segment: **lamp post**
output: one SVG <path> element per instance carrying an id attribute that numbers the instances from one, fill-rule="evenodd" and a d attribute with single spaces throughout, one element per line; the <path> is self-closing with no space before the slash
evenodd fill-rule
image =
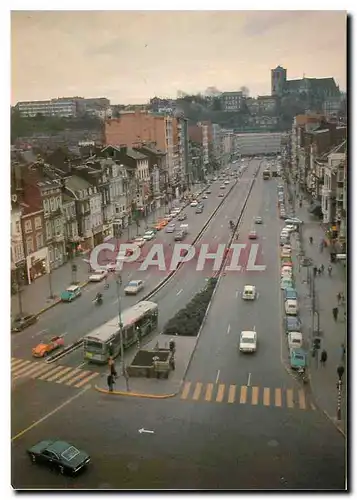
<path id="1" fill-rule="evenodd" d="M 119 332 L 120 338 L 120 344 L 121 366 L 121 372 L 125 379 L 126 383 L 126 388 L 129 393 L 129 380 L 126 368 L 124 356 L 123 328 L 122 318 L 121 301 L 120 288 L 122 284 L 122 279 L 119 273 L 116 278 L 117 291 L 118 307 Z"/>
<path id="2" fill-rule="evenodd" d="M 22 281 L 21 270 L 18 268 L 16 268 L 16 281 L 18 298 L 19 314 L 21 317 L 23 314 L 22 295 L 22 290 L 23 292 L 22 285 Z"/>
<path id="3" fill-rule="evenodd" d="M 342 400 L 342 377 L 344 373 L 344 368 L 341 364 L 337 369 L 338 378 L 337 389 L 337 420 L 341 420 L 341 416 L 342 410 L 341 412 Z"/>
<path id="4" fill-rule="evenodd" d="M 50 291 L 49 299 L 54 299 L 53 289 L 52 284 L 52 279 L 51 264 L 54 262 L 50 261 L 49 266 L 48 278 L 49 284 L 49 293 Z"/>

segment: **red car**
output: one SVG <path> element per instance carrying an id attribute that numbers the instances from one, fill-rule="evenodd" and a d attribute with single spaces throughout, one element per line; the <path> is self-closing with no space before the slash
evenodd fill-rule
<path id="1" fill-rule="evenodd" d="M 256 231 L 253 231 L 253 230 L 249 232 L 248 238 L 251 239 L 257 239 L 257 235 Z"/>

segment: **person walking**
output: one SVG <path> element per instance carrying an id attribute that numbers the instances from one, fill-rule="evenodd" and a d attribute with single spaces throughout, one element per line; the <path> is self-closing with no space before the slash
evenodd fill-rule
<path id="1" fill-rule="evenodd" d="M 327 354 L 326 350 L 324 350 L 321 352 L 320 361 L 321 364 L 324 368 L 325 366 L 325 364 L 327 360 Z"/>
<path id="2" fill-rule="evenodd" d="M 337 294 L 337 302 L 339 306 L 341 302 L 341 294 L 339 291 Z"/>
<path id="3" fill-rule="evenodd" d="M 343 362 L 345 361 L 345 357 L 346 351 L 344 343 L 342 343 L 341 346 L 341 361 Z"/>
<path id="4" fill-rule="evenodd" d="M 339 310 L 338 307 L 334 307 L 332 310 L 334 320 L 337 321 L 338 319 L 338 314 Z"/>
<path id="5" fill-rule="evenodd" d="M 313 273 L 314 277 L 316 277 L 318 270 L 316 264 L 313 268 Z"/>
<path id="6" fill-rule="evenodd" d="M 314 244 L 313 243 L 313 238 L 311 235 L 309 238 L 310 245 Z"/>
<path id="7" fill-rule="evenodd" d="M 111 375 L 110 373 L 107 377 L 107 383 L 109 392 L 113 392 L 113 388 L 114 382 L 112 373 Z"/>
<path id="8" fill-rule="evenodd" d="M 324 269 L 325 269 L 323 264 L 321 264 L 320 269 L 320 274 L 324 274 Z"/>

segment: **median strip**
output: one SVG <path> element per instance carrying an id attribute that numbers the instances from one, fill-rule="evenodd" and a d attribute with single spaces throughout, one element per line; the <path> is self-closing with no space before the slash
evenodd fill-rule
<path id="1" fill-rule="evenodd" d="M 158 395 L 145 393 L 128 392 L 124 391 L 114 391 L 116 390 L 111 391 L 98 387 L 100 386 L 94 385 L 94 389 L 101 393 L 106 394 L 120 396 L 135 397 L 139 398 L 156 399 L 166 399 L 174 397 L 178 394 L 177 393 L 165 394 Z"/>

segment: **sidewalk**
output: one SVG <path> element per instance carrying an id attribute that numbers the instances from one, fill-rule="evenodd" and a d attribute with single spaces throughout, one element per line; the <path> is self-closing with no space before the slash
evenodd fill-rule
<path id="1" fill-rule="evenodd" d="M 303 206 L 295 209 L 296 216 L 304 221 L 301 232 L 302 240 L 301 245 L 305 252 L 305 256 L 313 260 L 312 266 L 316 265 L 319 269 L 322 263 L 325 268 L 324 274 L 316 276 L 315 280 L 316 302 L 316 310 L 320 312 L 321 347 L 319 355 L 324 348 L 328 357 L 325 368 L 321 365 L 318 358 L 310 359 L 310 367 L 311 387 L 316 400 L 319 405 L 341 430 L 345 429 L 347 413 L 346 408 L 346 372 L 343 378 L 342 420 L 338 422 L 336 418 L 337 406 L 337 367 L 343 364 L 341 344 L 345 344 L 347 352 L 347 323 L 344 318 L 345 306 L 338 306 L 337 295 L 341 291 L 347 298 L 346 272 L 342 263 L 330 263 L 330 256 L 329 249 L 325 248 L 321 254 L 319 244 L 325 234 L 320 222 L 313 217 L 308 211 L 309 202 L 303 201 Z M 307 269 L 302 266 L 298 272 L 299 265 L 296 261 L 296 286 L 300 300 L 300 313 L 305 334 L 308 334 L 309 343 L 308 347 L 311 348 L 312 326 L 312 305 L 307 278 Z M 337 305 L 339 309 L 339 315 L 336 323 L 333 318 L 332 309 Z M 327 268 L 331 264 L 333 269 L 331 277 L 328 276 Z M 309 236 L 313 236 L 313 245 L 309 243 Z M 317 321 L 315 317 L 315 331 Z"/>
<path id="2" fill-rule="evenodd" d="M 109 372 L 103 373 L 99 383 L 94 387 L 101 393 L 123 396 L 143 397 L 157 399 L 164 399 L 174 397 L 179 391 L 186 372 L 187 367 L 197 342 L 197 337 L 181 337 L 177 336 L 173 338 L 176 344 L 175 365 L 175 370 L 170 372 L 168 379 L 162 379 L 139 377 L 131 377 L 128 381 L 129 391 L 127 391 L 127 385 L 124 377 L 120 374 L 115 384 L 113 393 L 109 393 L 107 385 L 107 376 Z M 161 334 L 156 336 L 140 349 L 149 350 L 154 349 L 158 342 L 160 348 L 168 348 L 169 342 L 173 337 Z M 125 362 L 128 367 L 137 353 L 138 348 L 131 348 L 125 358 Z M 119 359 L 116 364 L 118 375 L 121 371 L 121 364 Z"/>

